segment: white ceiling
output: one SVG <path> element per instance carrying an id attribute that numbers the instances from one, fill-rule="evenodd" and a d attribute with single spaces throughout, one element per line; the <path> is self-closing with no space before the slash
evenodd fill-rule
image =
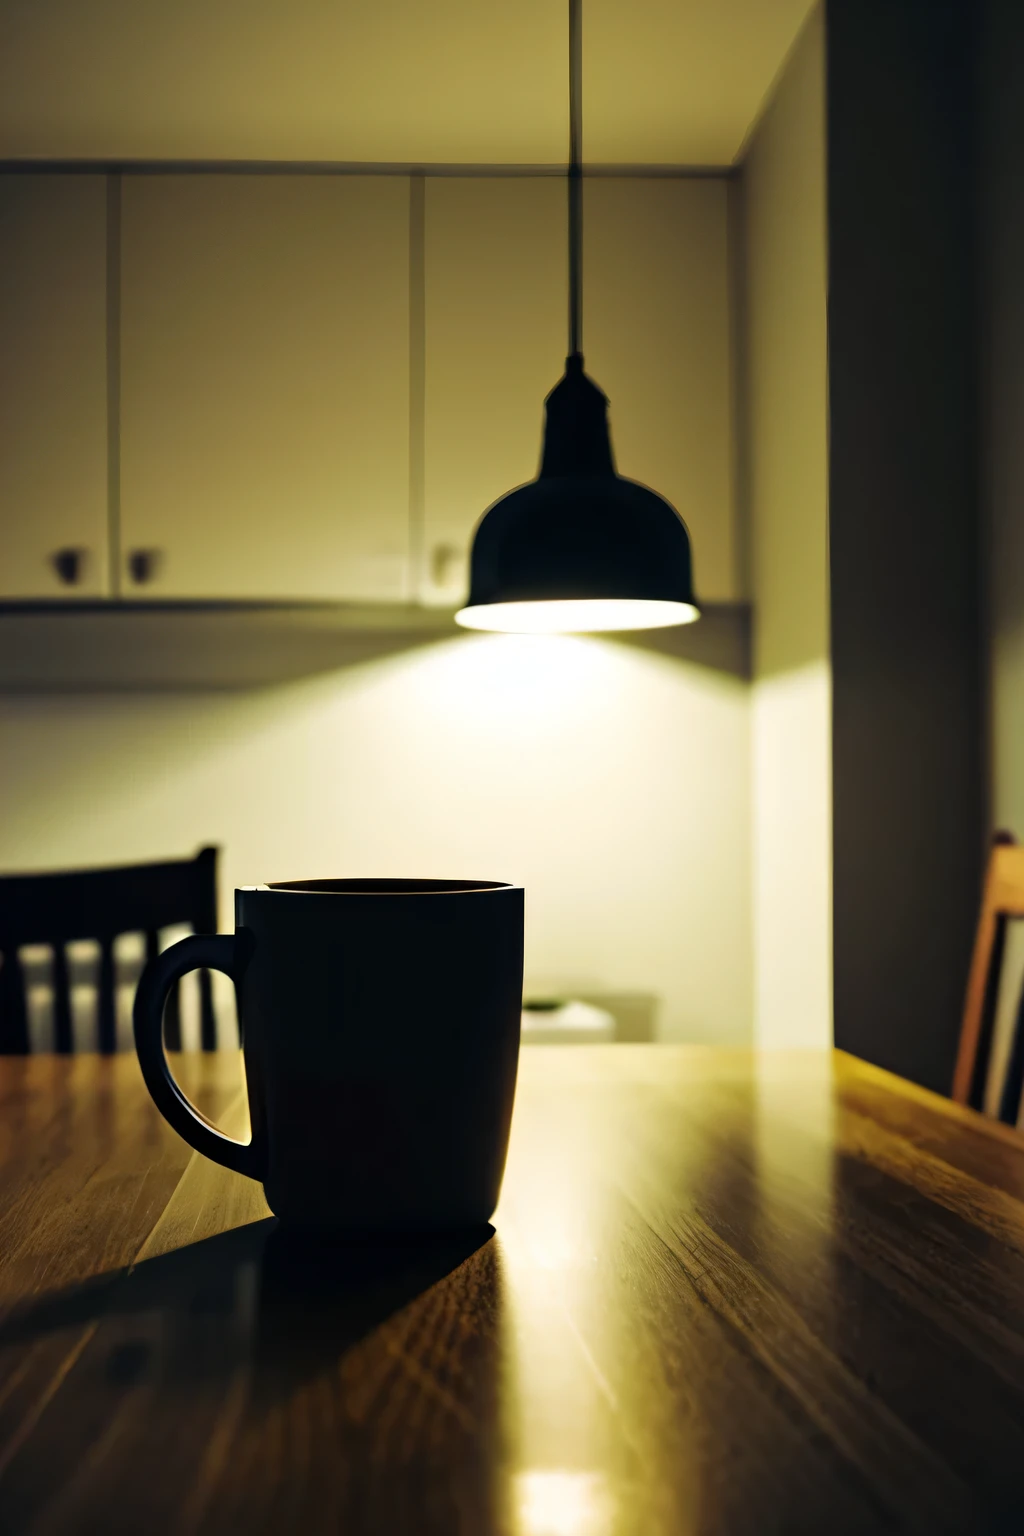
<path id="1" fill-rule="evenodd" d="M 566 158 L 566 0 L 0 0 L 0 156 L 62 158 L 170 158 L 553 164 Z M 585 159 L 593 163 L 721 165 L 732 162 L 814 0 L 584 0 Z"/>

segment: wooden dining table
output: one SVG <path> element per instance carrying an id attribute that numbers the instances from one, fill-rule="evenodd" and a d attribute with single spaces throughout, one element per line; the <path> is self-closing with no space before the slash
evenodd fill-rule
<path id="1" fill-rule="evenodd" d="M 309 1242 L 270 1218 L 259 1186 L 193 1155 L 152 1108 L 132 1056 L 0 1060 L 0 1532 L 73 1536 L 116 1533 L 465 1533 L 471 1536 L 686 1536 L 690 1533 L 1024 1532 L 1024 1138 L 842 1053 L 757 1053 L 686 1046 L 600 1045 L 524 1048 L 506 1179 L 492 1228 L 423 1242 L 352 1246 Z M 243 1135 L 245 1103 L 237 1054 L 177 1058 L 174 1072 L 203 1111 Z"/>

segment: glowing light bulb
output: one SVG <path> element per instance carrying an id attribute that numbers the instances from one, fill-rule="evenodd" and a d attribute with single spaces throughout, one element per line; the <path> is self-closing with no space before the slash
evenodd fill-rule
<path id="1" fill-rule="evenodd" d="M 601 598 L 597 599 L 567 599 L 479 604 L 463 608 L 456 615 L 456 622 L 466 628 L 498 632 L 543 634 L 628 631 L 676 626 L 690 623 L 699 618 L 699 610 L 692 604 L 675 601 Z"/>

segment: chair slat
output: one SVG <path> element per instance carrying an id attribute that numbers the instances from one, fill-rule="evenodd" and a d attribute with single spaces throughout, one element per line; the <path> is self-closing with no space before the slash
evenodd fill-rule
<path id="1" fill-rule="evenodd" d="M 1015 1014 L 1013 1035 L 1006 1072 L 1000 1096 L 999 1119 L 1005 1123 L 1015 1126 L 1019 1117 L 1024 1086 L 1024 991 L 1023 989 Z"/>
<path id="2" fill-rule="evenodd" d="M 60 1054 L 72 1054 L 74 1049 L 69 971 L 65 944 L 58 942 L 53 945 L 52 987 L 53 991 L 53 1020 L 54 1050 Z"/>
<path id="3" fill-rule="evenodd" d="M 115 1052 L 117 1047 L 116 1032 L 115 971 L 112 939 L 105 939 L 101 945 L 98 991 L 98 1045 L 101 1053 L 110 1054 Z"/>
<path id="4" fill-rule="evenodd" d="M 978 1022 L 974 1063 L 968 1100 L 970 1106 L 980 1111 L 984 1106 L 995 1038 L 995 1025 L 1007 936 L 1007 918 L 1002 912 L 992 912 L 992 936 L 989 948 L 981 1014 Z"/>
<path id="5" fill-rule="evenodd" d="M 200 995 L 201 1044 L 203 1051 L 215 1051 L 218 1045 L 216 1022 L 213 1004 L 212 979 L 208 969 L 201 969 L 198 974 Z"/>
<path id="6" fill-rule="evenodd" d="M 21 1055 L 28 1054 L 30 1047 L 24 977 L 17 948 L 13 947 L 0 952 L 0 1034 L 0 1053 Z"/>
<path id="7" fill-rule="evenodd" d="M 159 932 L 155 930 L 150 929 L 145 932 L 145 957 L 147 964 L 156 958 L 160 952 Z"/>
<path id="8" fill-rule="evenodd" d="M 180 983 L 173 983 L 167 997 L 164 1013 L 164 1040 L 165 1048 L 169 1051 L 180 1051 L 182 1047 L 180 1001 Z"/>

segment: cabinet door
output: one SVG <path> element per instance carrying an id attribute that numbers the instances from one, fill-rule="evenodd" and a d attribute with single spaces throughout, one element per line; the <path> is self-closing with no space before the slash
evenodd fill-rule
<path id="1" fill-rule="evenodd" d="M 588 371 L 608 396 L 613 448 L 619 473 L 654 488 L 677 508 L 692 536 L 695 584 L 699 599 L 729 601 L 741 598 L 734 490 L 734 450 L 726 181 L 719 178 L 591 178 L 584 185 L 584 349 Z"/>
<path id="2" fill-rule="evenodd" d="M 96 175 L 7 174 L 0 176 L 0 599 L 80 598 L 103 595 L 108 589 L 106 223 L 106 177 Z"/>
<path id="3" fill-rule="evenodd" d="M 123 184 L 121 513 L 124 593 L 143 598 L 399 600 L 407 596 L 409 529 L 409 187 L 407 178 L 276 175 L 125 176 Z"/>
<path id="4" fill-rule="evenodd" d="M 418 589 L 424 602 L 461 602 L 467 587 L 467 555 L 476 523 L 493 500 L 536 475 L 539 465 L 544 399 L 563 371 L 567 328 L 567 284 L 564 181 L 560 178 L 428 178 L 425 187 L 425 248 L 424 559 Z"/>

